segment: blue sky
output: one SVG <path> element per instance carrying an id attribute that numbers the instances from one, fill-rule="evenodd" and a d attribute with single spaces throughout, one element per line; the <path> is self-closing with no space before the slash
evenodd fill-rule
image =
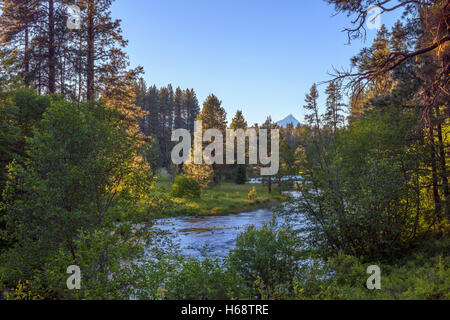
<path id="1" fill-rule="evenodd" d="M 334 9 L 321 0 L 280 0 L 276 1 L 230 0 L 116 0 L 112 11 L 115 18 L 122 19 L 123 35 L 130 41 L 127 50 L 133 66 L 140 65 L 144 67 L 146 83 L 162 86 L 172 83 L 175 87 L 194 88 L 201 104 L 210 93 L 214 93 L 221 99 L 230 120 L 238 108 L 242 109 L 249 124 L 262 123 L 269 114 L 276 122 L 291 113 L 302 122 L 304 97 L 313 83 L 328 80 L 327 71 L 332 71 L 332 66 L 349 67 L 349 59 L 365 44 L 360 40 L 347 45 L 347 35 L 341 31 L 350 24 L 350 19 L 344 15 L 334 16 Z M 391 27 L 397 16 L 382 16 L 382 22 Z M 369 29 L 366 46 L 377 32 Z M 320 100 L 323 105 L 325 99 L 323 92 Z"/>

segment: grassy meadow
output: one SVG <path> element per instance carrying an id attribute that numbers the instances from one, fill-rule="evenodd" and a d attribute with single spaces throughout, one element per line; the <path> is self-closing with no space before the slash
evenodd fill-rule
<path id="1" fill-rule="evenodd" d="M 179 198 L 171 196 L 172 184 L 172 180 L 168 177 L 158 177 L 155 184 L 155 193 L 166 197 L 170 204 L 163 207 L 160 212 L 161 216 L 200 216 L 217 215 L 236 214 L 279 203 L 286 200 L 287 196 L 283 195 L 277 188 L 273 188 L 272 193 L 269 193 L 266 185 L 260 184 L 249 184 L 239 185 L 232 182 L 223 182 L 218 185 L 210 187 L 202 191 L 201 197 L 197 199 L 193 198 Z M 254 199 L 249 199 L 249 192 L 255 187 L 257 194 Z"/>

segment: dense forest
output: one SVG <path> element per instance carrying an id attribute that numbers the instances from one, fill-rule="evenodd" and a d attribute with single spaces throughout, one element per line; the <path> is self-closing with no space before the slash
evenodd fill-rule
<path id="1" fill-rule="evenodd" d="M 382 25 L 374 41 L 351 59 L 350 70 L 334 69 L 330 81 L 313 84 L 302 105 L 306 113 L 303 125 L 278 127 L 269 115 L 265 124 L 248 124 L 240 109 L 229 124 L 221 99 L 211 93 L 201 106 L 194 89 L 150 86 L 142 79 L 143 67 L 130 68 L 120 21 L 111 17 L 112 0 L 78 0 L 81 11 L 81 29 L 67 29 L 69 0 L 0 0 L 0 275 L 0 299 L 382 299 L 450 299 L 450 192 L 448 183 L 450 132 L 449 82 L 450 78 L 450 5 L 448 0 L 412 1 L 360 1 L 326 0 L 336 11 L 353 17 L 347 31 L 349 42 L 365 37 L 367 9 L 376 3 L 383 13 L 395 11 L 403 16 L 391 30 Z M 248 176 L 257 177 L 259 165 L 171 164 L 172 130 L 182 128 L 194 133 L 195 120 L 202 120 L 204 129 L 255 129 L 280 129 L 280 170 L 276 176 L 265 177 L 261 186 L 248 184 Z M 284 219 L 282 225 L 275 221 L 259 228 L 250 227 L 238 236 L 235 248 L 224 258 L 186 258 L 163 232 L 152 229 L 155 218 L 217 213 L 221 207 L 231 211 L 266 202 L 288 201 L 276 214 Z M 367 266 L 380 265 L 383 271 L 383 290 L 367 290 Z M 68 265 L 82 269 L 82 290 L 70 290 L 66 285 Z M 318 104 L 321 87 L 326 95 L 325 105 Z M 296 191 L 297 196 L 284 198 L 284 190 Z M 286 182 L 283 177 L 300 175 L 301 179 Z"/>
<path id="2" fill-rule="evenodd" d="M 156 167 L 166 167 L 170 164 L 171 138 L 173 130 L 182 128 L 194 133 L 194 124 L 200 111 L 199 103 L 194 89 L 181 90 L 178 86 L 174 92 L 172 85 L 159 89 L 154 86 L 148 88 L 144 80 L 140 79 L 137 90 L 136 105 L 147 111 L 147 115 L 140 120 L 142 132 L 146 135 L 154 138 L 154 142 L 153 153 L 148 154 L 153 158 L 148 159 Z"/>

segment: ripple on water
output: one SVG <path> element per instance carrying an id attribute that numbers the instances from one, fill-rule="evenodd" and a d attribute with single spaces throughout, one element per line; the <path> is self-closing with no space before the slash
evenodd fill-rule
<path id="1" fill-rule="evenodd" d="M 236 239 L 239 234 L 252 225 L 259 229 L 265 224 L 269 223 L 274 215 L 273 208 L 267 208 L 243 213 L 224 216 L 188 217 L 183 217 L 163 219 L 157 221 L 155 227 L 163 231 L 167 231 L 173 233 L 174 241 L 179 244 L 182 251 L 186 256 L 191 256 L 199 258 L 205 255 L 209 257 L 217 256 L 218 257 L 225 257 L 230 250 L 234 248 Z"/>

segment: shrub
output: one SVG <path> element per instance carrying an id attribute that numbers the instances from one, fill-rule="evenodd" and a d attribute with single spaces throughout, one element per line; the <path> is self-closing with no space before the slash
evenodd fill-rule
<path id="1" fill-rule="evenodd" d="M 236 175 L 235 182 L 238 184 L 245 184 L 247 180 L 247 176 L 246 167 L 245 165 L 238 165 L 236 169 Z"/>
<path id="2" fill-rule="evenodd" d="M 159 248 L 152 248 L 152 256 L 154 257 L 146 262 L 137 269 L 136 277 L 141 281 L 136 288 L 135 294 L 137 299 L 148 300 L 148 299 L 171 300 L 225 300 L 248 299 L 249 295 L 242 283 L 242 279 L 220 259 L 210 258 L 199 259 L 182 256 L 179 252 L 175 252 L 169 249 L 164 251 Z"/>
<path id="3" fill-rule="evenodd" d="M 44 299 L 40 296 L 30 291 L 27 287 L 30 284 L 28 280 L 24 282 L 20 281 L 17 287 L 12 289 L 11 291 L 6 293 L 6 300 L 42 300 Z"/>
<path id="4" fill-rule="evenodd" d="M 141 205 L 148 201 L 142 196 L 150 193 L 152 180 L 149 168 L 141 157 L 143 147 L 121 122 L 122 114 L 99 103 L 79 104 L 55 100 L 47 109 L 32 138 L 28 139 L 26 149 L 28 157 L 23 163 L 13 162 L 8 167 L 10 175 L 3 193 L 2 211 L 6 212 L 5 218 L 8 235 L 14 240 L 16 245 L 0 255 L 0 288 L 17 286 L 20 280 L 30 280 L 30 285 L 25 283 L 27 288 L 19 287 L 20 297 L 32 291 L 32 296 L 39 295 L 46 299 L 107 298 L 115 297 L 124 291 L 118 280 L 120 261 L 135 261 L 142 253 L 141 240 L 150 236 L 134 227 L 140 220 L 138 213 Z M 67 278 L 65 273 L 67 266 L 76 264 L 83 270 L 83 285 L 86 290 L 72 291 L 61 285 Z M 114 277 L 114 281 L 109 281 L 109 276 Z"/>
<path id="5" fill-rule="evenodd" d="M 449 300 L 450 276 L 450 259 L 441 254 L 434 257 L 423 253 L 414 254 L 405 261 L 398 264 L 386 264 L 375 261 L 363 263 L 360 259 L 341 252 L 325 261 L 316 260 L 318 263 L 309 265 L 295 280 L 295 299 L 319 299 L 348 300 L 361 299 L 366 300 L 371 299 L 412 300 L 416 299 L 423 300 Z M 366 272 L 368 266 L 373 264 L 381 266 L 381 290 L 367 290 L 366 283 L 368 276 Z"/>
<path id="6" fill-rule="evenodd" d="M 252 201 L 255 200 L 257 196 L 257 192 L 255 187 L 253 186 L 249 193 L 248 194 L 248 199 Z"/>
<path id="7" fill-rule="evenodd" d="M 190 163 L 192 164 L 185 164 L 183 167 L 183 173 L 188 177 L 193 179 L 204 189 L 208 188 L 212 183 L 214 172 L 211 165 L 203 164 L 196 164 Z"/>
<path id="8" fill-rule="evenodd" d="M 201 189 L 200 185 L 197 181 L 192 178 L 188 177 L 184 175 L 179 175 L 175 180 L 175 181 L 172 187 L 172 195 L 175 197 L 181 197 L 200 198 L 201 194 Z"/>
<path id="9" fill-rule="evenodd" d="M 258 296 L 264 299 L 280 298 L 282 296 L 288 296 L 293 290 L 293 280 L 298 274 L 300 270 L 299 266 L 303 253 L 300 248 L 301 242 L 297 239 L 295 231 L 289 228 L 277 228 L 276 223 L 272 222 L 258 230 L 253 226 L 249 227 L 245 232 L 238 236 L 236 243 L 236 248 L 231 251 L 229 257 L 229 262 L 231 269 L 236 270 L 239 276 L 243 279 L 246 286 L 251 289 L 252 296 Z"/>
<path id="10" fill-rule="evenodd" d="M 385 110 L 375 110 L 360 120 L 352 123 L 346 128 L 341 130 L 334 136 L 324 131 L 320 135 L 309 135 L 302 144 L 304 151 L 299 160 L 300 171 L 305 172 L 300 188 L 301 196 L 294 199 L 296 208 L 287 207 L 287 211 L 303 212 L 311 226 L 310 243 L 317 245 L 323 255 L 334 255 L 341 250 L 346 254 L 370 260 L 382 259 L 388 261 L 405 254 L 416 240 L 426 236 L 431 229 L 430 223 L 434 223 L 433 210 L 425 196 L 424 182 L 430 178 L 417 169 L 426 164 L 427 152 L 421 139 L 403 139 L 412 136 L 417 124 L 417 114 L 412 110 L 405 110 L 393 107 Z"/>

